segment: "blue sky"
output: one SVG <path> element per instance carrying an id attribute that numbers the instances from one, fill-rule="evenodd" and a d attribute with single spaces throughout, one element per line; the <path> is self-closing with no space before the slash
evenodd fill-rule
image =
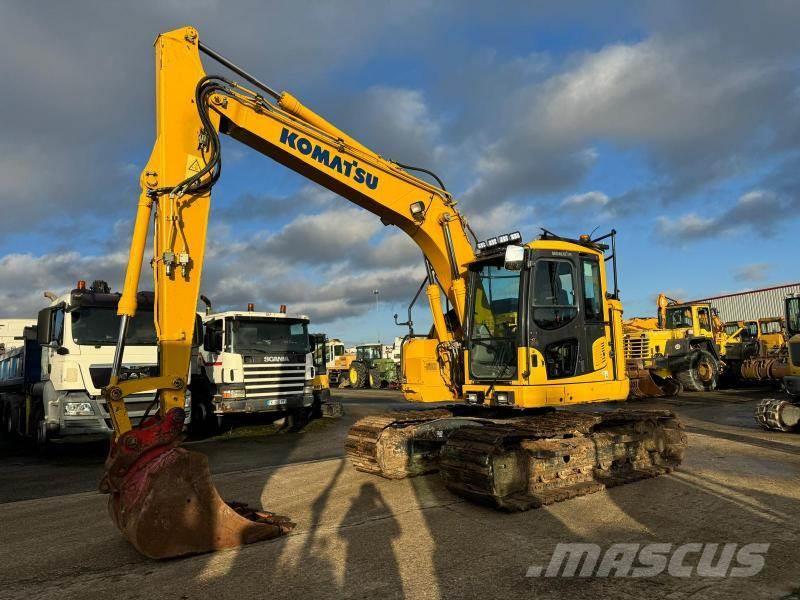
<path id="1" fill-rule="evenodd" d="M 178 0 L 136 3 L 4 3 L 0 11 L 1 74 L 14 85 L 1 118 L 4 133 L 0 143 L 0 199 L 5 217 L 0 225 L 0 299 L 7 317 L 34 314 L 44 289 L 65 290 L 78 278 L 104 278 L 120 286 L 135 202 L 137 178 L 152 145 L 152 41 L 157 33 L 186 24 L 196 25 L 204 41 L 278 89 L 285 89 L 375 150 L 389 158 L 434 169 L 460 201 L 464 213 L 482 237 L 517 229 L 531 240 L 542 226 L 565 235 L 619 230 L 620 286 L 627 316 L 651 314 L 656 293 L 691 298 L 797 280 L 790 245 L 797 227 L 800 120 L 796 3 L 693 2 L 531 3 L 408 2 L 388 4 L 353 0 L 334 3 Z M 418 250 L 403 235 L 381 227 L 376 218 L 229 140 L 224 145 L 225 174 L 215 190 L 204 290 L 222 309 L 253 302 L 265 310 L 283 303 L 307 313 L 330 335 L 356 342 L 403 334 L 392 325 L 392 313 L 403 313 L 423 274 Z M 429 322 L 423 305 L 414 315 L 420 331 Z M 375 311 L 373 288 L 381 291 L 380 311 Z"/>

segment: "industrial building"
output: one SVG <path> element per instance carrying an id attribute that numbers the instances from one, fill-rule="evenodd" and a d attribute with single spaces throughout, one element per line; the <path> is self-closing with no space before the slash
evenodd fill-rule
<path id="1" fill-rule="evenodd" d="M 717 309 L 721 318 L 726 321 L 738 321 L 755 320 L 759 318 L 778 316 L 783 316 L 784 310 L 784 300 L 788 295 L 800 294 L 800 283 L 793 283 L 783 285 L 716 296 L 697 299 L 690 302 L 708 302 Z"/>

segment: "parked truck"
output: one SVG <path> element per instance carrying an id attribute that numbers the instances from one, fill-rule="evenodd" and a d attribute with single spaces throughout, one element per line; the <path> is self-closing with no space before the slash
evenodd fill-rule
<path id="1" fill-rule="evenodd" d="M 104 281 L 96 281 L 88 288 L 84 281 L 79 281 L 76 288 L 60 296 L 47 292 L 51 304 L 39 312 L 36 326 L 24 327 L 21 344 L 0 354 L 0 414 L 5 435 L 31 437 L 41 450 L 52 441 L 86 441 L 109 438 L 113 431 L 105 400 L 100 392 L 108 384 L 119 328 L 119 320 L 116 310 L 120 294 L 111 292 Z M 124 378 L 143 377 L 157 374 L 157 343 L 153 320 L 153 293 L 141 291 L 138 296 L 138 310 L 129 327 L 123 362 L 122 374 Z M 150 410 L 156 410 L 156 392 L 149 391 L 129 396 L 124 400 L 134 426 Z"/>
<path id="2" fill-rule="evenodd" d="M 195 429 L 205 431 L 221 426 L 226 416 L 235 414 L 276 413 L 294 422 L 305 420 L 310 414 L 314 400 L 313 391 L 313 364 L 311 343 L 308 331 L 309 317 L 298 314 L 287 314 L 284 306 L 280 312 L 256 312 L 251 303 L 246 311 L 211 312 L 210 302 L 204 297 L 208 308 L 203 318 L 203 341 L 197 354 L 191 386 L 195 415 Z"/>
<path id="3" fill-rule="evenodd" d="M 0 319 L 0 353 L 4 352 L 23 345 L 24 341 L 24 332 L 25 328 L 35 326 L 36 322 L 35 319 L 24 319 L 17 318 L 13 319 Z"/>

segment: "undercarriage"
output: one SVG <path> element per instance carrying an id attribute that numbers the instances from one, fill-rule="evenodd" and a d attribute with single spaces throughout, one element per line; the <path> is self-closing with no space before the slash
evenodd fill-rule
<path id="1" fill-rule="evenodd" d="M 438 471 L 448 488 L 457 495 L 507 511 L 528 510 L 619 485 L 668 473 L 681 463 L 687 441 L 682 425 L 672 412 L 660 410 L 617 410 L 606 412 L 579 412 L 549 409 L 522 412 L 454 404 L 442 409 L 429 409 L 394 412 L 362 419 L 351 428 L 346 443 L 347 456 L 358 470 L 393 479 L 415 476 Z"/>

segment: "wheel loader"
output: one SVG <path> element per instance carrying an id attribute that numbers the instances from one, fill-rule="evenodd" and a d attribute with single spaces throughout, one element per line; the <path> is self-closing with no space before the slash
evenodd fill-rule
<path id="1" fill-rule="evenodd" d="M 709 303 L 682 303 L 661 293 L 657 299 L 658 319 L 633 319 L 625 323 L 624 348 L 629 370 L 643 380 L 647 395 L 653 395 L 660 391 L 665 395 L 677 395 L 684 391 L 709 391 L 717 387 L 721 369 L 720 345 L 726 337 L 721 323 Z"/>
<path id="2" fill-rule="evenodd" d="M 425 289 L 433 324 L 428 334 L 407 336 L 402 348 L 400 389 L 411 403 L 451 402 L 447 407 L 400 411 L 361 419 L 347 436 L 346 454 L 358 470 L 394 479 L 438 471 L 448 489 L 466 498 L 506 510 L 525 510 L 670 472 L 682 459 L 687 440 L 679 420 L 668 410 L 567 410 L 572 405 L 627 400 L 631 388 L 623 352 L 622 308 L 617 281 L 615 235 L 562 237 L 547 231 L 527 244 L 517 231 L 478 241 L 440 178 L 430 170 L 389 160 L 349 136 L 286 92 L 279 93 L 203 43 L 194 27 L 184 27 L 160 35 L 156 41 L 156 142 L 140 179 L 141 187 L 122 297 L 119 304 L 120 330 L 110 382 L 105 391 L 115 432 L 101 489 L 109 494 L 110 515 L 125 537 L 144 555 L 162 558 L 209 551 L 281 536 L 293 527 L 289 519 L 222 500 L 212 484 L 205 457 L 179 446 L 193 325 L 203 265 L 212 188 L 220 178 L 222 161 L 221 133 L 233 138 L 372 213 L 384 223 L 402 229 L 421 249 L 425 276 L 417 296 Z M 126 380 L 120 368 L 126 330 L 136 311 L 136 293 L 151 221 L 155 226 L 152 262 L 160 352 L 158 376 Z M 132 428 L 123 398 L 142 389 L 158 389 L 158 406 L 152 417 Z M 206 75 L 200 54 L 236 75 Z M 605 264 L 614 266 L 610 281 Z"/>

